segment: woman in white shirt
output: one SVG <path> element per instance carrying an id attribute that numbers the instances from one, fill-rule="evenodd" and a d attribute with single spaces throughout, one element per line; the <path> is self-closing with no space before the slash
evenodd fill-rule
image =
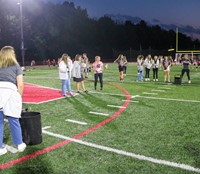
<path id="1" fill-rule="evenodd" d="M 71 90 L 71 85 L 70 81 L 72 66 L 73 66 L 72 63 L 71 59 L 69 58 L 68 54 L 64 53 L 61 58 L 61 60 L 59 64 L 59 78 L 61 79 L 62 83 L 62 95 L 65 96 L 66 96 L 66 88 L 68 91 L 69 95 L 73 96 L 73 94 Z"/>
<path id="2" fill-rule="evenodd" d="M 152 60 L 153 74 L 153 81 L 158 81 L 158 75 L 159 61 L 158 56 L 154 56 L 154 59 Z"/>
<path id="3" fill-rule="evenodd" d="M 144 62 L 145 70 L 145 81 L 150 81 L 150 71 L 152 64 L 151 55 L 148 55 Z"/>

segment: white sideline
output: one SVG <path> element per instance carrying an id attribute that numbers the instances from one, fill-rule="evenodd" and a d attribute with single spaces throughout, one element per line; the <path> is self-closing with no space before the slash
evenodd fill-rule
<path id="1" fill-rule="evenodd" d="M 153 92 L 167 92 L 164 90 L 150 90 Z"/>
<path id="2" fill-rule="evenodd" d="M 105 116 L 109 116 L 109 114 L 102 113 L 94 112 L 90 111 L 89 113 L 92 114 Z"/>
<path id="3" fill-rule="evenodd" d="M 118 94 L 106 93 L 102 92 L 90 91 L 90 93 L 93 93 L 105 95 L 118 96 L 127 96 L 124 94 Z"/>
<path id="4" fill-rule="evenodd" d="M 156 93 L 143 92 L 143 94 L 155 95 L 159 95 Z"/>
<path id="5" fill-rule="evenodd" d="M 172 88 L 162 87 L 157 87 L 161 89 L 165 89 L 168 90 Z"/>
<path id="6" fill-rule="evenodd" d="M 188 100 L 180 99 L 166 98 L 162 98 L 154 97 L 142 96 L 138 96 L 136 97 L 149 99 L 162 100 L 167 100 L 165 101 L 169 100 L 167 101 L 173 101 L 186 102 L 190 102 L 193 103 L 191 102 L 196 103 L 200 103 L 200 101 L 196 100 Z"/>
<path id="7" fill-rule="evenodd" d="M 84 145 L 90 147 L 92 147 L 103 150 L 110 152 L 117 153 L 117 154 L 127 156 L 141 160 L 146 161 L 153 163 L 159 164 L 172 167 L 179 168 L 184 170 L 191 171 L 195 172 L 200 173 L 200 168 L 195 168 L 191 166 L 184 164 L 162 160 L 150 157 L 146 157 L 146 156 L 133 153 L 108 147 L 87 142 L 81 140 L 75 139 L 68 137 L 67 137 L 63 135 L 52 133 L 43 129 L 42 131 L 43 133 L 54 137 L 63 139 L 73 141 L 71 142 L 76 142 L 76 143 Z"/>
<path id="8" fill-rule="evenodd" d="M 69 122 L 83 125 L 87 125 L 87 123 L 85 122 L 75 121 L 77 120 L 66 119 L 65 121 Z"/>

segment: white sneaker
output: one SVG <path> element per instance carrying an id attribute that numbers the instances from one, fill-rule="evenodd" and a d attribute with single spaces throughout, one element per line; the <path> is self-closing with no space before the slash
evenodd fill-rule
<path id="1" fill-rule="evenodd" d="M 18 150 L 19 152 L 23 152 L 26 148 L 26 144 L 25 143 L 21 143 L 23 144 L 18 145 Z"/>
<path id="2" fill-rule="evenodd" d="M 190 84 L 191 82 L 189 79 L 188 83 Z"/>
<path id="3" fill-rule="evenodd" d="M 158 81 L 158 79 L 155 80 Z"/>
<path id="4" fill-rule="evenodd" d="M 0 148 L 0 156 L 6 154 L 7 153 L 7 149 L 4 147 L 5 148 Z"/>

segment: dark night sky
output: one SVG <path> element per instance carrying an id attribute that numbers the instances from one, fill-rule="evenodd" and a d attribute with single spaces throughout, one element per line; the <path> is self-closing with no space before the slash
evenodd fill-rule
<path id="1" fill-rule="evenodd" d="M 179 31 L 188 35 L 194 38 L 200 38 L 200 25 L 199 21 L 200 17 L 200 0 L 42 0 L 44 1 L 56 3 L 61 3 L 65 1 L 72 2 L 74 3 L 76 7 L 79 6 L 83 9 L 87 9 L 89 17 L 94 18 L 103 16 L 106 14 L 111 14 L 118 15 L 116 14 L 127 15 L 133 17 L 138 17 L 153 25 L 157 24 L 166 29 L 171 29 L 175 30 L 179 26 Z"/>
<path id="2" fill-rule="evenodd" d="M 145 20 L 150 22 L 155 19 L 163 23 L 167 24 L 188 25 L 200 28 L 199 18 L 200 16 L 200 0 L 69 0 L 70 2 L 74 2 L 75 6 L 79 6 L 83 8 L 86 8 L 90 17 L 100 17 L 106 14 L 119 14 L 133 16 L 137 16 Z M 65 0 L 47 0 L 45 1 L 58 2 L 62 2 Z"/>

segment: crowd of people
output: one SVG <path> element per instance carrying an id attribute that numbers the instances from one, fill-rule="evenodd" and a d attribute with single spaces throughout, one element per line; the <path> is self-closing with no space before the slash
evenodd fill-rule
<path id="1" fill-rule="evenodd" d="M 88 93 L 88 91 L 85 87 L 84 80 L 88 78 L 88 73 L 92 71 L 90 70 L 93 69 L 94 79 L 94 89 L 97 90 L 97 83 L 99 79 L 100 85 L 100 90 L 104 89 L 103 88 L 103 73 L 104 65 L 101 60 L 100 56 L 96 56 L 95 59 L 94 64 L 93 62 L 92 67 L 91 69 L 89 58 L 88 58 L 86 53 L 83 53 L 83 55 L 77 54 L 75 57 L 74 63 L 68 54 L 64 53 L 60 59 L 59 60 L 58 65 L 59 73 L 59 77 L 62 82 L 62 95 L 65 96 L 66 96 L 66 90 L 67 88 L 67 93 L 72 96 L 76 95 L 73 93 L 72 93 L 71 89 L 70 80 L 72 76 L 75 83 L 76 92 L 74 93 L 81 93 L 80 89 L 80 85 L 82 89 L 82 92 L 87 93 Z"/>
<path id="2" fill-rule="evenodd" d="M 59 69 L 60 78 L 62 81 L 62 95 L 66 97 L 66 87 L 69 95 L 73 96 L 75 95 L 71 92 L 70 81 L 71 76 L 76 84 L 76 93 L 80 93 L 80 84 L 83 92 L 88 93 L 85 87 L 84 83 L 84 79 L 88 79 L 88 74 L 93 68 L 94 80 L 94 89 L 97 90 L 97 84 L 99 79 L 100 85 L 100 90 L 104 89 L 103 88 L 103 71 L 104 67 L 107 68 L 107 65 L 102 64 L 100 56 L 96 56 L 94 62 L 90 68 L 90 62 L 85 52 L 83 55 L 76 55 L 74 63 L 67 54 L 63 54 L 67 57 L 66 61 L 62 56 L 58 65 Z M 137 63 L 138 75 L 136 80 L 137 82 L 146 81 L 150 81 L 150 73 L 152 69 L 152 79 L 154 82 L 158 82 L 159 70 L 164 70 L 164 82 L 170 82 L 170 69 L 173 64 L 175 64 L 171 56 L 153 56 L 153 58 L 150 54 L 145 57 L 142 55 L 137 56 Z M 118 64 L 119 78 L 119 82 L 123 82 L 126 75 L 127 68 L 128 62 L 125 55 L 120 54 L 114 62 Z M 182 72 L 180 74 L 180 78 L 184 77 L 185 72 L 187 75 L 188 83 L 191 83 L 190 76 L 190 68 L 191 62 L 189 58 L 188 54 L 184 54 L 181 59 L 182 68 Z M 61 77 L 61 73 L 66 73 L 65 75 Z M 65 70 L 62 70 L 64 66 Z"/>
<path id="3" fill-rule="evenodd" d="M 139 55 L 137 58 L 138 76 L 136 81 L 143 81 L 143 76 L 145 81 L 150 81 L 150 72 L 152 68 L 153 74 L 153 81 L 158 81 L 158 74 L 159 70 L 163 69 L 164 73 L 164 82 L 170 82 L 170 69 L 171 67 L 174 63 L 174 61 L 171 56 L 156 56 L 156 54 L 153 58 L 150 54 L 148 56 L 144 57 L 143 55 Z M 190 60 L 188 54 L 183 54 L 185 55 L 182 55 L 180 63 L 182 64 L 182 71 L 180 75 L 180 78 L 183 78 L 185 72 L 187 73 L 188 83 L 191 83 L 190 76 L 190 72 L 191 58 Z"/>
<path id="4" fill-rule="evenodd" d="M 20 66 L 15 56 L 15 52 L 13 47 L 9 46 L 4 46 L 0 51 L 0 155 L 4 155 L 7 151 L 3 144 L 4 120 L 4 116 L 6 116 L 8 120 L 10 127 L 13 142 L 17 147 L 19 152 L 25 151 L 26 145 L 22 139 L 22 134 L 21 127 L 19 121 L 20 116 L 21 118 L 22 104 L 22 97 L 24 85 L 23 82 L 23 71 Z M 102 61 L 100 56 L 96 56 L 93 63 L 91 68 L 90 61 L 86 53 L 76 55 L 73 62 L 70 57 L 66 52 L 58 60 L 59 77 L 61 81 L 62 96 L 64 97 L 67 95 L 73 96 L 77 93 L 88 93 L 83 80 L 88 78 L 89 72 L 93 71 L 94 79 L 94 90 L 97 90 L 97 85 L 99 80 L 100 86 L 99 90 L 103 90 L 103 74 L 104 68 L 108 68 L 108 64 L 104 65 Z M 163 69 L 164 73 L 164 82 L 170 82 L 170 68 L 174 62 L 171 56 L 153 56 L 153 57 L 149 54 L 148 56 L 139 55 L 137 58 L 137 62 L 138 76 L 136 81 L 143 81 L 143 77 L 145 81 L 150 81 L 150 73 L 152 68 L 153 74 L 153 81 L 158 82 L 158 75 L 159 70 Z M 195 63 L 195 66 L 199 65 L 195 62 L 191 62 L 191 58 L 188 54 L 184 54 L 179 61 L 182 65 L 182 70 L 180 76 L 182 79 L 186 72 L 188 80 L 188 83 L 191 83 L 190 76 L 190 65 Z M 128 63 L 125 55 L 120 54 L 114 62 L 118 64 L 119 78 L 120 82 L 124 82 L 124 76 L 126 76 L 127 67 Z M 73 94 L 71 87 L 71 77 L 75 83 L 76 90 Z M 31 63 L 31 67 L 35 65 L 34 59 Z M 47 65 L 49 66 L 51 61 L 49 59 Z M 55 59 L 52 63 L 56 66 Z M 79 90 L 81 85 L 82 91 Z"/>

